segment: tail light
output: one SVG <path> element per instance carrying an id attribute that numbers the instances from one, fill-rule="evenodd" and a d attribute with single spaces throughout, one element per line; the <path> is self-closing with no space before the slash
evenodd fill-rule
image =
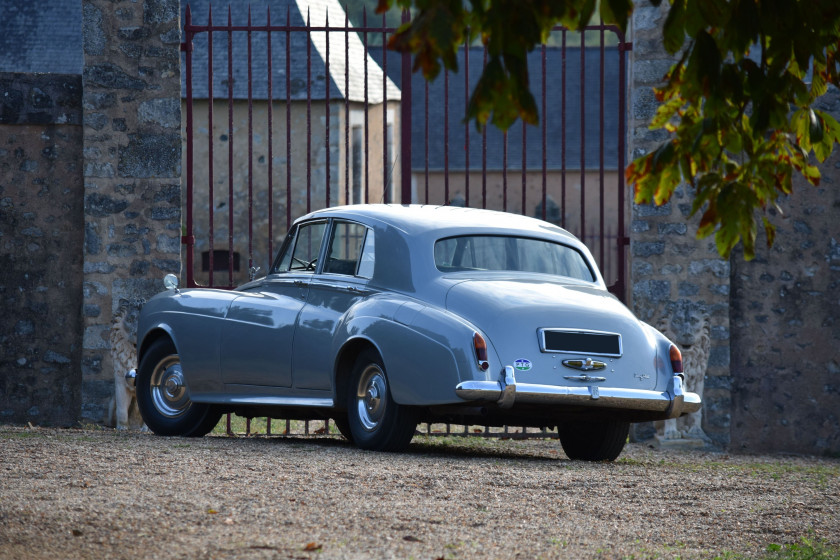
<path id="1" fill-rule="evenodd" d="M 683 367 L 682 356 L 680 351 L 677 346 L 672 344 L 670 347 L 670 359 L 673 370 L 675 374 L 683 374 Z"/>
<path id="2" fill-rule="evenodd" d="M 479 333 L 475 333 L 473 338 L 474 350 L 478 365 L 482 371 L 486 371 L 489 367 L 487 348 L 485 340 Z"/>

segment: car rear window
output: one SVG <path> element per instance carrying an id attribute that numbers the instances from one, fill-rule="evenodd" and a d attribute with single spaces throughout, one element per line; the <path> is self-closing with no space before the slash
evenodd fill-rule
<path id="1" fill-rule="evenodd" d="M 441 239 L 436 242 L 434 254 L 436 267 L 443 272 L 476 271 L 513 271 L 550 274 L 588 281 L 595 281 L 595 277 L 586 260 L 579 251 L 566 245 L 538 239 L 507 236 L 480 236 L 463 236 Z"/>

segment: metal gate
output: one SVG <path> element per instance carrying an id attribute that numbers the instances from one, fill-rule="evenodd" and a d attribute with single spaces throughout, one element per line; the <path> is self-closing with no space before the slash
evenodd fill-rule
<path id="1" fill-rule="evenodd" d="M 193 0 L 183 13 L 183 86 L 185 110 L 185 197 L 183 242 L 186 285 L 231 288 L 244 281 L 253 265 L 266 270 L 291 221 L 316 208 L 364 202 L 456 204 L 522 213 L 554 222 L 583 239 L 597 259 L 612 292 L 624 300 L 627 245 L 624 173 L 625 162 L 626 52 L 632 47 L 616 28 L 594 25 L 581 34 L 558 27 L 550 40 L 529 56 L 532 85 L 540 112 L 540 126 L 515 125 L 505 134 L 491 127 L 480 133 L 464 117 L 470 92 L 487 57 L 482 46 L 466 45 L 459 52 L 459 74 L 445 72 L 431 83 L 410 72 L 411 57 L 386 51 L 382 46 L 395 28 L 383 17 L 363 15 L 353 26 L 344 11 L 328 12 L 320 2 L 303 14 L 292 1 L 279 12 L 235 2 L 222 15 L 212 11 L 209 0 Z"/>

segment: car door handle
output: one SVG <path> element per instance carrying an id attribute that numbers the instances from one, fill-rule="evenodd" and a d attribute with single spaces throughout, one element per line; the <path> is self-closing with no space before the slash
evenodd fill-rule
<path id="1" fill-rule="evenodd" d="M 304 287 L 308 284 L 307 283 L 301 280 L 294 280 L 294 285 L 298 287 Z"/>
<path id="2" fill-rule="evenodd" d="M 350 285 L 342 287 L 344 290 L 355 294 L 360 294 L 364 293 L 363 290 L 355 286 Z"/>

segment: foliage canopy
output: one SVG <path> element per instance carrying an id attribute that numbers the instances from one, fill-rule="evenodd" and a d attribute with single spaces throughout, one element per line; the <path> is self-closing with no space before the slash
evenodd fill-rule
<path id="1" fill-rule="evenodd" d="M 665 204 L 679 184 L 689 183 L 696 192 L 691 215 L 701 213 L 698 237 L 714 235 L 719 253 L 726 258 L 741 240 L 746 260 L 753 258 L 759 223 L 763 225 L 768 246 L 772 246 L 776 232 L 769 209 L 778 207 L 778 197 L 792 193 L 794 171 L 814 186 L 820 183 L 820 173 L 814 162 L 824 162 L 840 139 L 840 124 L 829 114 L 815 108 L 816 99 L 826 93 L 829 84 L 840 86 L 840 1 L 828 0 L 667 0 L 670 5 L 663 29 L 663 47 L 678 58 L 655 93 L 660 105 L 650 128 L 668 130 L 670 138 L 653 151 L 633 161 L 625 171 L 628 182 L 635 184 L 635 202 Z M 602 22 L 625 31 L 634 6 L 632 0 L 396 0 L 378 0 L 378 12 L 394 6 L 414 9 L 414 17 L 390 38 L 389 48 L 415 55 L 414 69 L 431 81 L 444 68 L 457 72 L 457 48 L 480 38 L 487 49 L 488 62 L 470 98 L 467 117 L 480 128 L 489 122 L 505 130 L 518 119 L 536 125 L 539 111 L 529 88 L 526 54 L 545 41 L 556 24 L 578 31 L 590 22 L 597 10 Z M 663 0 L 650 0 L 657 7 Z"/>

